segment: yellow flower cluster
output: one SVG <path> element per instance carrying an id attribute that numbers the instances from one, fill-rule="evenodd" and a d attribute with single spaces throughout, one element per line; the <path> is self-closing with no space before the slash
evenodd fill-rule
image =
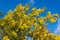
<path id="1" fill-rule="evenodd" d="M 44 19 L 43 18 L 39 18 L 38 21 L 41 23 L 39 24 L 44 24 Z"/>
<path id="2" fill-rule="evenodd" d="M 2 21 L 1 26 L 4 26 L 5 22 L 3 22 Z"/>
<path id="3" fill-rule="evenodd" d="M 55 17 L 58 17 L 58 14 L 51 14 L 50 10 L 47 14 L 46 19 L 47 19 L 52 23 L 56 22 L 57 18 Z"/>
<path id="4" fill-rule="evenodd" d="M 17 33 L 14 31 L 12 31 L 12 35 L 16 37 L 17 37 Z"/>
<path id="5" fill-rule="evenodd" d="M 30 15 L 33 16 L 38 16 L 40 12 L 41 13 L 44 12 L 45 8 L 41 9 L 39 9 L 33 8 Z"/>
<path id="6" fill-rule="evenodd" d="M 25 7 L 23 6 L 21 5 L 23 4 L 19 4 L 16 8 L 16 10 L 20 10 L 23 11 Z"/>
<path id="7" fill-rule="evenodd" d="M 13 20 L 11 20 L 11 25 L 15 26 L 15 23 L 17 23 Z"/>
<path id="8" fill-rule="evenodd" d="M 41 26 L 37 27 L 39 28 L 35 27 L 34 30 L 32 30 L 29 32 L 30 36 L 34 38 L 34 40 L 43 40 L 45 36 L 46 37 L 48 35 L 47 32 L 48 32 L 45 27 Z"/>
<path id="9" fill-rule="evenodd" d="M 1 39 L 4 40 L 10 40 L 8 36 L 5 36 Z"/>
<path id="10" fill-rule="evenodd" d="M 58 17 L 60 16 L 56 13 L 57 14 L 53 14 L 53 16 Z"/>
<path id="11" fill-rule="evenodd" d="M 56 22 L 57 19 L 56 18 L 52 18 L 50 19 L 51 23 Z"/>
<path id="12" fill-rule="evenodd" d="M 50 34 L 46 28 L 46 24 L 45 23 L 49 21 L 52 23 L 56 22 L 57 18 L 58 18 L 58 14 L 51 14 L 50 10 L 49 12 L 48 10 L 47 16 L 43 17 L 39 16 L 39 12 L 40 13 L 44 12 L 45 8 L 40 9 L 39 7 L 39 9 L 35 8 L 32 8 L 31 12 L 28 13 L 29 7 L 29 5 L 22 6 L 24 5 L 20 4 L 16 7 L 17 8 L 13 10 L 15 11 L 10 10 L 7 14 L 8 15 L 4 16 L 5 17 L 1 19 L 0 24 L 1 30 L 3 30 L 3 34 L 5 35 L 2 35 L 2 40 L 11 40 L 9 39 L 14 40 L 26 40 L 26 36 L 29 35 L 31 36 L 29 37 L 31 37 L 35 40 L 53 40 L 51 39 L 55 40 L 56 37 L 56 40 L 59 40 L 60 37 L 56 36 L 57 35 Z M 8 36 L 3 36 L 6 35 Z"/>

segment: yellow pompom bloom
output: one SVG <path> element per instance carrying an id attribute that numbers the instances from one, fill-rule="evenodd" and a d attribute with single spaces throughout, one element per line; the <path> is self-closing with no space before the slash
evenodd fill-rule
<path id="1" fill-rule="evenodd" d="M 1 25 L 2 26 L 6 23 L 4 22 L 2 22 Z"/>
<path id="2" fill-rule="evenodd" d="M 32 7 L 32 11 L 35 11 L 36 10 L 35 6 L 33 9 Z"/>
<path id="3" fill-rule="evenodd" d="M 15 25 L 16 22 L 13 20 L 11 20 L 11 24 L 14 25 Z"/>
<path id="4" fill-rule="evenodd" d="M 10 40 L 8 36 L 5 36 L 1 39 L 4 40 Z"/>
<path id="5" fill-rule="evenodd" d="M 51 23 L 56 22 L 57 19 L 55 18 L 51 18 L 50 21 Z"/>
<path id="6" fill-rule="evenodd" d="M 39 29 L 42 29 L 42 26 L 39 26 Z"/>
<path id="7" fill-rule="evenodd" d="M 51 12 L 49 10 L 46 17 L 48 19 L 52 18 Z"/>
<path id="8" fill-rule="evenodd" d="M 48 15 L 49 15 L 50 17 L 51 13 L 49 10 L 47 14 Z"/>
<path id="9" fill-rule="evenodd" d="M 20 26 L 21 29 L 25 29 L 25 27 L 24 26 Z"/>
<path id="10" fill-rule="evenodd" d="M 44 37 L 48 35 L 46 34 L 45 32 Z"/>
<path id="11" fill-rule="evenodd" d="M 44 11 L 44 9 L 37 9 L 37 13 L 38 12 L 40 13 Z"/>
<path id="12" fill-rule="evenodd" d="M 37 21 L 36 18 L 32 18 L 32 22 L 36 23 L 35 22 Z"/>
<path id="13" fill-rule="evenodd" d="M 39 12 L 37 11 L 36 10 L 34 14 L 31 15 L 38 16 Z"/>
<path id="14" fill-rule="evenodd" d="M 8 15 L 3 18 L 6 20 L 12 20 L 12 17 L 9 15 Z"/>
<path id="15" fill-rule="evenodd" d="M 16 37 L 17 37 L 17 33 L 14 31 L 12 31 L 12 35 Z"/>
<path id="16" fill-rule="evenodd" d="M 7 20 L 8 18 L 9 17 L 5 16 L 4 19 Z"/>
<path id="17" fill-rule="evenodd" d="M 23 18 L 27 18 L 27 15 L 25 14 L 23 14 Z"/>
<path id="18" fill-rule="evenodd" d="M 44 24 L 44 22 L 43 18 L 38 18 L 38 21 L 41 23 L 39 24 Z"/>
<path id="19" fill-rule="evenodd" d="M 29 20 L 27 20 L 26 25 L 30 26 L 33 25 L 33 24 L 34 23 Z"/>
<path id="20" fill-rule="evenodd" d="M 30 6 L 26 4 L 25 6 L 25 10 L 28 11 L 30 7 Z"/>
<path id="21" fill-rule="evenodd" d="M 8 10 L 8 15 L 11 16 L 13 16 L 13 11 L 11 9 L 9 12 Z"/>
<path id="22" fill-rule="evenodd" d="M 17 11 L 17 13 L 15 13 L 18 18 L 21 17 L 21 13 L 20 15 Z"/>
<path id="23" fill-rule="evenodd" d="M 33 8 L 32 11 L 32 15 L 36 16 L 40 15 L 38 14 L 44 11 L 43 9 L 39 9 Z"/>
<path id="24" fill-rule="evenodd" d="M 53 16 L 58 17 L 60 15 L 56 14 L 53 14 Z"/>
<path id="25" fill-rule="evenodd" d="M 34 23 L 34 28 L 37 28 L 39 25 L 36 23 Z"/>
<path id="26" fill-rule="evenodd" d="M 21 5 L 23 4 L 19 4 L 16 8 L 18 10 L 19 10 L 23 11 L 25 7 L 23 6 Z"/>
<path id="27" fill-rule="evenodd" d="M 23 21 L 22 19 L 20 20 L 19 21 L 19 25 L 22 25 Z"/>
<path id="28" fill-rule="evenodd" d="M 23 25 L 26 29 L 30 27 L 26 25 L 26 23 L 23 24 Z"/>

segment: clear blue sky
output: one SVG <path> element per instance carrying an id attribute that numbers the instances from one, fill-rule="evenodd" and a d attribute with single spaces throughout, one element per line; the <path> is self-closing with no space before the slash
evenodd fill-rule
<path id="1" fill-rule="evenodd" d="M 12 9 L 13 10 L 17 5 L 21 3 L 21 4 L 25 5 L 24 4 L 31 2 L 29 3 L 33 3 L 31 5 L 32 7 L 41 8 L 46 7 L 46 9 L 45 14 L 47 11 L 51 11 L 53 13 L 59 13 L 60 15 L 60 0 L 0 0 L 0 10 L 1 10 L 6 13 L 7 13 L 8 10 Z M 47 28 L 52 32 L 56 29 L 57 22 L 53 24 L 48 25 L 51 26 Z"/>

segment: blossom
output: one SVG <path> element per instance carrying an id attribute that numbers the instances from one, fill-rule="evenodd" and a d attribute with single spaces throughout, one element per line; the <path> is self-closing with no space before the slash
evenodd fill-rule
<path id="1" fill-rule="evenodd" d="M 17 33 L 14 31 L 12 31 L 12 35 L 16 37 L 17 37 Z"/>
<path id="2" fill-rule="evenodd" d="M 38 18 L 38 21 L 41 23 L 39 24 L 44 24 L 44 22 L 43 18 Z"/>
<path id="3" fill-rule="evenodd" d="M 4 40 L 10 40 L 8 36 L 5 36 L 1 39 Z"/>
<path id="4" fill-rule="evenodd" d="M 50 22 L 54 23 L 52 22 L 56 22 L 57 19 L 55 18 L 51 18 L 50 21 Z"/>

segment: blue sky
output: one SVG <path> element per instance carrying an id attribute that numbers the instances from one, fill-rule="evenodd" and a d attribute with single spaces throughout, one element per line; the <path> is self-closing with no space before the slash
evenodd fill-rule
<path id="1" fill-rule="evenodd" d="M 14 9 L 17 5 L 21 3 L 21 4 L 25 5 L 26 3 L 30 4 L 29 3 L 31 4 L 31 9 L 32 7 L 41 8 L 46 7 L 46 9 L 44 13 L 48 12 L 46 11 L 51 11 L 51 13 L 58 13 L 60 16 L 60 0 L 0 0 L 0 10 L 4 12 L 6 14 L 10 9 L 14 10 Z M 56 22 L 56 23 L 48 25 L 50 27 L 47 27 L 49 31 L 50 30 L 52 32 L 54 32 L 56 29 L 58 24 L 57 23 L 59 22 Z"/>

